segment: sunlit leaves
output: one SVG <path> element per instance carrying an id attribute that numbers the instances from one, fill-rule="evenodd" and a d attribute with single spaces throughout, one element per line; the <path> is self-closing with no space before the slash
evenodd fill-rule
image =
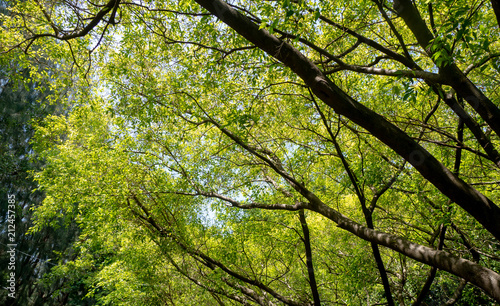
<path id="1" fill-rule="evenodd" d="M 87 280 L 102 303 L 143 303 L 154 289 L 169 295 L 172 304 L 194 303 L 185 292 L 202 292 L 195 302 L 204 304 L 214 293 L 229 298 L 242 292 L 237 285 L 250 286 L 260 297 L 269 294 L 255 283 L 261 282 L 302 303 L 310 300 L 302 236 L 296 212 L 237 209 L 234 205 L 294 205 L 306 199 L 293 185 L 301 184 L 330 207 L 358 222 L 367 224 L 366 211 L 370 204 L 375 228 L 426 245 L 436 245 L 437 228 L 457 224 L 478 237 L 482 234 L 469 215 L 460 210 L 394 152 L 357 125 L 339 115 L 315 98 L 301 79 L 289 69 L 261 51 L 191 1 L 146 2 L 120 5 L 121 22 L 110 27 L 97 49 L 93 49 L 106 25 L 101 24 L 90 38 L 42 46 L 42 40 L 34 42 L 33 56 L 48 56 L 76 64 L 65 69 L 76 81 L 78 105 L 68 117 L 51 117 L 38 130 L 36 148 L 48 160 L 48 166 L 35 176 L 48 195 L 44 206 L 36 212 L 40 223 L 51 223 L 59 213 L 77 220 L 83 231 L 81 249 L 82 271 L 95 264 Z M 464 1 L 435 4 L 435 37 L 428 50 L 418 46 L 413 35 L 391 8 L 369 1 L 312 2 L 304 1 L 236 1 L 233 7 L 285 42 L 292 44 L 327 74 L 344 91 L 391 122 L 424 147 L 449 169 L 454 168 L 457 151 L 462 149 L 460 176 L 494 200 L 498 199 L 497 189 L 482 185 L 484 181 L 497 182 L 499 173 L 467 129 L 461 142 L 456 135 L 459 117 L 441 101 L 445 96 L 434 92 L 429 81 L 415 78 L 417 69 L 388 55 L 394 52 L 411 59 L 427 72 L 435 74 L 453 62 L 470 73 L 487 95 L 498 96 L 498 61 L 481 58 L 498 52 L 498 43 L 490 38 L 492 19 L 478 3 L 468 5 Z M 376 304 L 384 299 L 370 247 L 317 214 L 307 213 L 317 274 L 322 281 L 321 293 L 326 303 L 360 303 L 367 299 Z M 403 301 L 412 301 L 426 273 L 405 257 L 383 249 L 382 253 L 393 289 Z M 461 255 L 467 250 L 458 231 L 447 234 L 446 249 Z M 355 67 L 406 70 L 414 74 L 372 75 L 345 68 L 350 65 Z M 47 20 L 41 23 L 32 22 L 37 31 L 51 31 Z M 60 13 L 60 25 L 71 21 L 71 13 Z M 12 44 L 19 33 L 14 32 L 3 40 Z M 363 39 L 350 35 L 343 25 L 355 30 Z M 429 9 L 426 2 L 417 4 L 422 13 Z M 498 146 L 498 137 L 493 134 L 492 143 Z M 454 94 L 446 84 L 442 90 Z M 12 28 L 20 22 L 13 17 Z M 255 282 L 242 281 L 245 276 Z"/>

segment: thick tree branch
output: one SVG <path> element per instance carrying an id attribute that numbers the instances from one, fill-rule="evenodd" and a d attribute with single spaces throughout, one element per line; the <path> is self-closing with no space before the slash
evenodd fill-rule
<path id="1" fill-rule="evenodd" d="M 461 206 L 498 239 L 500 240 L 500 208 L 479 192 L 454 175 L 426 150 L 412 139 L 405 133 L 378 114 L 353 99 L 334 84 L 308 59 L 296 49 L 286 42 L 280 40 L 245 17 L 222 1 L 195 0 L 201 5 L 228 25 L 241 35 L 261 49 L 282 62 L 299 76 L 310 87 L 314 94 L 338 113 L 350 119 L 367 130 L 412 164 L 421 174 L 444 194 Z"/>
<path id="2" fill-rule="evenodd" d="M 489 139 L 484 133 L 477 122 L 459 105 L 453 95 L 446 94 L 439 84 L 445 84 L 450 83 L 442 77 L 438 77 L 431 73 L 425 72 L 410 58 L 405 57 L 354 31 L 344 26 L 340 25 L 321 15 L 320 19 L 342 30 L 371 47 L 402 63 L 407 67 L 414 70 L 411 71 L 382 69 L 368 67 L 356 66 L 359 68 L 349 67 L 345 67 L 344 62 L 337 62 L 339 66 L 325 73 L 328 74 L 344 69 L 351 70 L 357 69 L 365 73 L 396 76 L 401 75 L 412 78 L 420 78 L 426 81 L 426 82 L 439 97 L 443 98 L 447 105 L 459 116 L 463 118 L 465 123 L 474 135 L 483 148 L 490 157 L 490 159 L 498 165 L 500 165 L 500 156 Z M 473 69 L 482 65 L 489 60 L 500 55 L 495 53 L 481 59 L 478 63 L 470 65 L 465 71 L 465 75 Z M 373 71 L 367 70 L 367 68 L 373 69 Z"/>
<path id="3" fill-rule="evenodd" d="M 416 38 L 419 44 L 429 55 L 440 70 L 440 74 L 447 79 L 449 84 L 454 88 L 456 92 L 466 100 L 469 104 L 488 124 L 499 136 L 500 134 L 500 109 L 477 88 L 458 67 L 452 60 L 452 56 L 445 46 L 441 46 L 437 49 L 433 51 L 432 44 L 435 44 L 433 35 L 430 31 L 411 0 L 397 0 L 393 2 L 395 9 Z M 440 51 L 446 53 L 446 57 L 451 60 L 438 62 L 434 55 L 436 51 Z"/>
<path id="4" fill-rule="evenodd" d="M 500 0 L 491 0 L 492 5 L 494 12 L 496 16 L 498 26 L 500 27 Z"/>
<path id="5" fill-rule="evenodd" d="M 215 122 L 213 122 L 216 127 L 243 148 L 253 155 L 262 160 L 267 164 L 278 174 L 288 181 L 290 185 L 310 202 L 305 208 L 316 212 L 335 222 L 341 228 L 350 232 L 364 240 L 387 247 L 399 253 L 421 262 L 451 273 L 467 280 L 486 291 L 492 297 L 500 302 L 500 275 L 489 269 L 465 259 L 457 257 L 447 252 L 437 250 L 411 242 L 400 237 L 378 231 L 361 225 L 348 218 L 336 210 L 328 206 L 323 202 L 312 192 L 303 185 L 296 182 L 280 165 L 279 161 L 272 160 L 264 156 L 252 148 L 235 135 Z"/>

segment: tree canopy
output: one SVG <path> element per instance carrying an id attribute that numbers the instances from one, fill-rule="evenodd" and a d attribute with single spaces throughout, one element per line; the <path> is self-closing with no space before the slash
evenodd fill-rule
<path id="1" fill-rule="evenodd" d="M 72 87 L 71 99 L 77 102 L 68 116 L 50 116 L 37 130 L 34 145 L 46 165 L 33 176 L 47 196 L 36 212 L 35 232 L 47 224 L 56 227 L 78 222 L 81 232 L 75 260 L 63 261 L 46 276 L 46 282 L 61 275 L 86 284 L 90 297 L 104 304 L 130 305 L 239 304 L 249 305 L 418 304 L 489 303 L 500 302 L 500 138 L 500 49 L 497 1 L 320 1 L 257 1 L 233 0 L 131 1 L 35 0 L 18 2 L 2 17 L 1 56 L 23 63 L 33 79 L 51 77 L 51 97 Z M 39 70 L 33 63 L 49 60 L 55 65 L 47 70 Z"/>
<path id="2" fill-rule="evenodd" d="M 41 124 L 48 114 L 57 115 L 64 114 L 63 103 L 45 103 L 46 98 L 52 94 L 48 90 L 47 79 L 36 83 L 30 81 L 28 69 L 22 68 L 14 61 L 0 61 L 0 141 L 0 168 L 2 172 L 0 179 L 0 197 L 3 199 L 0 206 L 1 230 L 3 234 L 0 241 L 2 248 L 0 252 L 0 266 L 4 267 L 0 276 L 2 284 L 7 284 L 3 288 L 10 287 L 11 260 L 10 245 L 15 245 L 16 259 L 13 266 L 16 274 L 14 290 L 1 290 L 0 295 L 0 305 L 41 305 L 49 299 L 52 292 L 56 291 L 64 282 L 63 278 L 54 279 L 50 285 L 39 281 L 54 265 L 53 260 L 72 258 L 71 245 L 77 236 L 78 228 L 75 222 L 64 228 L 55 229 L 44 225 L 35 233 L 29 230 L 33 226 L 32 217 L 34 208 L 40 205 L 45 195 L 38 189 L 30 172 L 42 170 L 43 162 L 33 150 L 32 142 L 34 134 L 34 125 Z M 48 63 L 36 63 L 42 70 Z M 84 295 L 84 291 L 79 288 L 83 294 L 77 297 L 79 301 Z M 8 295 L 15 291 L 15 299 Z M 56 297 L 51 303 L 57 301 Z M 11 202 L 17 205 L 11 206 Z"/>

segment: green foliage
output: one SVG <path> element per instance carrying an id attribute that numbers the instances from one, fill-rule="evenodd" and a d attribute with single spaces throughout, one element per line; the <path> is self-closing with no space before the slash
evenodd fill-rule
<path id="1" fill-rule="evenodd" d="M 320 101 L 293 69 L 271 57 L 191 1 L 149 1 L 119 4 L 116 24 L 106 23 L 107 17 L 83 37 L 61 41 L 47 35 L 30 41 L 29 33 L 57 33 L 63 36 L 89 22 L 105 4 L 79 3 L 78 11 L 63 3 L 47 1 L 36 6 L 36 2 L 21 2 L 11 8 L 12 15 L 3 15 L 1 41 L 3 48 L 13 47 L 6 56 L 18 57 L 33 80 L 54 79 L 46 95 L 49 102 L 68 94 L 75 104 L 67 115 L 53 114 L 38 122 L 33 147 L 45 164 L 32 173 L 41 191 L 48 195 L 36 210 L 32 236 L 50 227 L 56 232 L 78 225 L 79 239 L 73 245 L 71 260 L 60 259 L 40 283 L 49 288 L 56 288 L 55 296 L 72 295 L 71 303 L 97 303 L 103 305 L 141 305 L 290 304 L 311 305 L 313 298 L 306 249 L 311 247 L 318 293 L 323 304 L 384 304 L 389 296 L 382 280 L 386 276 L 391 296 L 400 304 L 413 303 L 421 291 L 430 268 L 402 254 L 363 240 L 336 225 L 329 215 L 310 206 L 306 213 L 311 240 L 307 242 L 294 205 L 311 202 L 310 193 L 335 211 L 362 225 L 423 245 L 438 249 L 440 229 L 446 228 L 442 249 L 452 254 L 475 262 L 480 253 L 480 264 L 498 273 L 499 242 L 470 215 L 441 192 L 401 156 L 365 130 Z M 449 95 L 462 101 L 440 70 L 455 65 L 498 107 L 498 28 L 488 5 L 455 0 L 434 4 L 432 17 L 428 1 L 416 3 L 425 21 L 433 24 L 433 39 L 429 46 L 418 46 L 418 40 L 388 3 L 373 1 L 235 1 L 234 8 L 251 19 L 263 32 L 292 45 L 351 97 L 377 112 L 420 144 L 442 164 L 495 203 L 499 203 L 499 167 L 472 131 L 462 126 L 456 113 L 442 101 Z M 439 271 L 424 302 L 429 304 L 447 302 L 460 282 L 451 274 Z M 463 105 L 493 147 L 499 148 L 499 137 L 470 106 Z M 488 296 L 469 285 L 463 290 L 461 303 L 492 303 Z M 28 63 L 30 58 L 52 61 L 63 75 L 57 77 Z M 397 52 L 417 65 L 410 68 L 388 52 Z M 5 154 L 3 166 L 10 167 L 14 156 Z M 354 30 L 365 39 L 354 36 L 342 26 Z M 380 258 L 385 268 L 376 265 Z"/>
<path id="2" fill-rule="evenodd" d="M 8 305 L 15 303 L 27 305 L 46 304 L 48 296 L 59 284 L 45 286 L 39 283 L 40 278 L 51 270 L 56 260 L 60 258 L 69 258 L 71 251 L 71 244 L 77 235 L 78 229 L 72 221 L 67 228 L 60 230 L 47 227 L 40 227 L 38 232 L 34 233 L 28 231 L 33 224 L 33 210 L 41 205 L 44 198 L 44 193 L 37 190 L 38 185 L 34 183 L 30 173 L 40 170 L 44 164 L 43 160 L 34 152 L 31 143 L 34 133 L 34 125 L 40 124 L 48 114 L 61 114 L 65 108 L 59 103 L 49 103 L 47 98 L 51 93 L 47 87 L 48 79 L 35 81 L 29 77 L 29 70 L 21 67 L 14 62 L 2 63 L 0 70 L 1 89 L 0 94 L 0 103 L 1 107 L 0 116 L 0 149 L 2 158 L 0 162 L 1 173 L 0 196 L 3 200 L 0 209 L 2 220 L 1 227 L 3 232 L 7 234 L 8 226 L 13 224 L 7 221 L 8 203 L 8 195 L 14 195 L 16 205 L 14 223 L 16 234 L 14 240 L 16 247 L 16 275 L 17 283 L 15 300 L 7 297 L 8 290 L 3 290 L 0 296 L 1 303 Z M 2 282 L 6 283 L 10 272 L 7 268 L 10 257 L 6 252 L 7 248 L 2 247 L 0 264 L 6 268 L 2 270 Z M 3 235 L 1 242 L 4 246 L 13 242 L 7 239 L 12 236 Z M 61 296 L 53 295 L 53 302 Z M 56 281 L 61 282 L 64 277 Z"/>

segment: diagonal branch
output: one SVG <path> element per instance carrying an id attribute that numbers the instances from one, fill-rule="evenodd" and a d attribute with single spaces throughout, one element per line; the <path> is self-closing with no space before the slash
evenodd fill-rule
<path id="1" fill-rule="evenodd" d="M 228 130 L 213 121 L 213 124 L 227 136 L 247 151 L 267 164 L 278 174 L 288 181 L 290 185 L 310 202 L 305 208 L 316 212 L 337 223 L 338 227 L 348 231 L 362 239 L 372 243 L 384 246 L 395 251 L 418 261 L 448 272 L 465 279 L 486 291 L 492 297 L 500 302 L 500 275 L 492 270 L 470 261 L 456 256 L 444 251 L 438 250 L 411 242 L 401 237 L 377 231 L 371 228 L 367 227 L 355 222 L 324 203 L 312 192 L 303 185 L 298 183 L 280 166 L 279 161 L 275 161 L 263 155 Z"/>
<path id="2" fill-rule="evenodd" d="M 443 165 L 432 155 L 404 132 L 377 113 L 363 105 L 349 96 L 324 75 L 317 66 L 291 45 L 277 38 L 264 29 L 259 29 L 259 25 L 254 23 L 221 0 L 195 0 L 201 5 L 245 38 L 261 49 L 282 62 L 300 77 L 310 87 L 314 94 L 339 114 L 343 115 L 364 128 L 413 165 L 423 176 L 443 193 L 458 204 L 470 214 L 498 239 L 500 239 L 500 208 L 485 196 L 456 176 Z M 299 192 L 306 192 L 301 187 Z M 313 206 L 315 201 L 311 201 Z"/>
<path id="3" fill-rule="evenodd" d="M 411 0 L 398 0 L 394 2 L 394 7 L 407 26 L 412 32 L 420 45 L 434 61 L 439 70 L 441 75 L 448 81 L 458 94 L 464 98 L 469 104 L 488 124 L 499 136 L 500 134 L 500 109 L 488 98 L 484 94 L 481 90 L 474 85 L 452 60 L 452 56 L 451 51 L 445 46 L 440 47 L 435 50 L 431 47 L 434 42 L 434 36 L 428 28 L 425 22 Z M 447 61 L 438 62 L 435 57 L 436 52 L 443 52 L 451 60 Z"/>

